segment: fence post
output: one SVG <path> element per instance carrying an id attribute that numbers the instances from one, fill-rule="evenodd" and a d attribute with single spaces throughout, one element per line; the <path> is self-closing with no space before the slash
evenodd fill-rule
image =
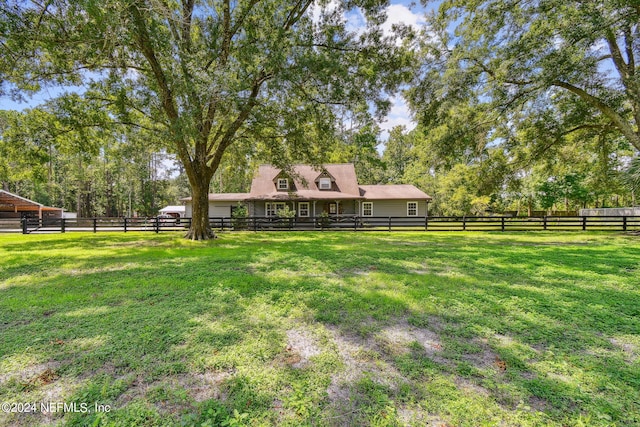
<path id="1" fill-rule="evenodd" d="M 463 231 L 466 231 L 466 214 L 462 219 Z"/>
<path id="2" fill-rule="evenodd" d="M 543 230 L 547 231 L 547 217 L 546 214 L 543 218 Z"/>
<path id="3" fill-rule="evenodd" d="M 428 231 L 428 218 L 429 217 L 425 216 L 425 228 L 424 226 L 425 231 Z"/>
<path id="4" fill-rule="evenodd" d="M 155 230 L 156 234 L 159 233 L 160 221 L 161 220 L 157 217 L 153 219 L 155 219 Z"/>
<path id="5" fill-rule="evenodd" d="M 96 233 L 97 231 L 97 218 L 93 218 L 93 232 Z"/>
<path id="6" fill-rule="evenodd" d="M 124 217 L 124 231 L 126 234 L 127 230 L 127 217 Z"/>
<path id="7" fill-rule="evenodd" d="M 24 217 L 21 219 L 22 225 L 22 233 L 24 234 L 28 234 L 27 219 L 28 218 Z"/>
<path id="8" fill-rule="evenodd" d="M 505 230 L 505 218 L 503 215 L 501 218 L 501 231 L 504 232 Z"/>
<path id="9" fill-rule="evenodd" d="M 253 222 L 253 226 L 254 232 L 257 232 L 257 217 L 254 217 L 252 218 Z"/>
<path id="10" fill-rule="evenodd" d="M 582 230 L 585 231 L 586 229 L 586 218 L 588 217 L 584 216 L 582 218 Z"/>
<path id="11" fill-rule="evenodd" d="M 388 220 L 388 231 L 391 232 L 391 225 L 392 227 L 391 217 L 389 217 Z"/>
<path id="12" fill-rule="evenodd" d="M 358 221 L 357 220 L 357 216 L 355 216 L 353 217 L 354 225 L 354 232 L 357 231 L 357 225 Z"/>
<path id="13" fill-rule="evenodd" d="M 66 226 L 65 222 L 65 218 L 61 218 L 61 233 L 65 233 Z"/>
<path id="14" fill-rule="evenodd" d="M 623 216 L 623 231 L 627 231 L 627 216 Z"/>

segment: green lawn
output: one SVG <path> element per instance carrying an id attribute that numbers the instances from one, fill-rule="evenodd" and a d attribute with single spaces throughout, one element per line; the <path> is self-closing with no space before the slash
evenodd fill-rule
<path id="1" fill-rule="evenodd" d="M 105 234 L 0 235 L 0 403 L 37 402 L 37 414 L 0 413 L 0 426 L 54 424 L 77 426 L 260 425 L 369 426 L 402 425 L 477 426 L 640 426 L 640 237 L 608 233 L 304 233 L 223 233 L 218 240 L 204 243 L 185 241 L 175 234 L 132 233 Z M 91 412 L 40 412 L 42 401 L 88 404 Z M 112 407 L 109 413 L 94 413 L 94 402 Z"/>

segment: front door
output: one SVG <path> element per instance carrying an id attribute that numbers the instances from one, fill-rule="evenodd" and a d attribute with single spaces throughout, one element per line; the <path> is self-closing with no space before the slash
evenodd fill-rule
<path id="1" fill-rule="evenodd" d="M 338 205 L 337 203 L 333 202 L 328 202 L 330 203 L 325 203 L 324 210 L 326 212 L 330 215 L 335 215 L 342 214 L 343 212 L 343 208 L 342 204 Z"/>

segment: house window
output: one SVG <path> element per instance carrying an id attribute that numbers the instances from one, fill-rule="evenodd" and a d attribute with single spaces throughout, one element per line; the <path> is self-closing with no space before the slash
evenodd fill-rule
<path id="1" fill-rule="evenodd" d="M 329 206 L 329 214 L 335 215 L 336 213 L 337 215 L 337 204 L 335 203 L 330 203 Z"/>
<path id="2" fill-rule="evenodd" d="M 279 180 L 278 178 L 278 190 L 286 190 L 289 188 L 288 179 L 284 178 L 280 178 Z"/>
<path id="3" fill-rule="evenodd" d="M 309 217 L 309 202 L 299 202 L 298 207 L 298 213 L 299 217 Z"/>
<path id="4" fill-rule="evenodd" d="M 373 216 L 373 202 L 363 202 L 362 205 L 362 216 Z"/>
<path id="5" fill-rule="evenodd" d="M 331 188 L 331 179 L 329 178 L 320 178 L 319 181 L 319 189 L 322 190 L 330 190 Z"/>
<path id="6" fill-rule="evenodd" d="M 407 202 L 407 216 L 418 216 L 418 202 Z"/>
<path id="7" fill-rule="evenodd" d="M 265 212 L 266 216 L 270 217 L 272 216 L 276 216 L 278 211 L 284 209 L 286 204 L 282 202 L 272 203 L 267 202 L 265 205 Z"/>

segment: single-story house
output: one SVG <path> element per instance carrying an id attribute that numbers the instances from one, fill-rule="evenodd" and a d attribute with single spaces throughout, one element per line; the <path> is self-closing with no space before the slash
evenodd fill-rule
<path id="1" fill-rule="evenodd" d="M 22 197 L 4 190 L 0 190 L 0 218 L 24 218 L 53 219 L 63 218 L 63 209 L 53 207 L 49 207 L 31 200 Z"/>
<path id="2" fill-rule="evenodd" d="M 293 165 L 292 174 L 270 165 L 260 166 L 252 182 L 250 193 L 231 193 L 209 194 L 209 217 L 229 217 L 234 209 L 240 204 L 247 206 L 250 216 L 261 217 L 276 216 L 278 211 L 287 208 L 295 212 L 298 218 L 316 217 L 325 212 L 331 216 L 390 217 L 424 217 L 428 215 L 428 207 L 431 197 L 412 185 L 358 185 L 354 164 L 328 164 L 319 168 L 308 165 Z M 185 217 L 191 217 L 192 209 L 191 197 L 182 199 L 186 206 Z"/>

